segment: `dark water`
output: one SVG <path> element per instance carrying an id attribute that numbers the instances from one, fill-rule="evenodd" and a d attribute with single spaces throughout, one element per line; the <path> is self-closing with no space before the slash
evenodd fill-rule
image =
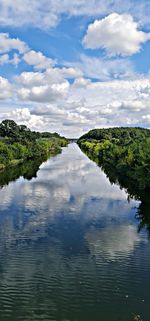
<path id="1" fill-rule="evenodd" d="M 139 222 L 135 217 L 140 202 L 133 200 L 127 201 L 128 195 L 116 185 L 111 185 L 108 179 L 98 166 L 86 157 L 74 143 L 63 149 L 62 154 L 54 157 L 41 165 L 38 172 L 39 165 L 34 165 L 33 176 L 30 165 L 28 171 L 19 172 L 0 175 L 0 183 L 3 187 L 0 191 L 0 321 L 57 321 L 131 321 L 134 314 L 141 314 L 143 321 L 150 321 L 150 243 L 146 229 L 138 231 Z M 9 182 L 9 175 L 13 180 L 17 177 L 16 181 Z"/>

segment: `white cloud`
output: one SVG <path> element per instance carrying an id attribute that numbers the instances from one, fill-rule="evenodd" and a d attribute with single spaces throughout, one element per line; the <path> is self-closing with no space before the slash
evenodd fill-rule
<path id="1" fill-rule="evenodd" d="M 97 79 L 103 81 L 105 81 L 113 79 L 129 79 L 135 77 L 135 73 L 132 64 L 127 58 L 109 59 L 104 58 L 100 57 L 98 58 L 85 55 L 81 54 L 79 62 L 71 63 L 76 67 L 80 68 L 80 69 L 83 73 L 84 77 L 87 77 Z"/>
<path id="2" fill-rule="evenodd" d="M 14 53 L 13 57 L 11 60 L 8 54 L 1 55 L 0 58 L 0 65 L 8 64 L 12 64 L 17 67 L 21 60 L 19 57 L 20 56 L 16 53 Z"/>
<path id="3" fill-rule="evenodd" d="M 1 55 L 0 58 L 0 65 L 3 65 L 8 63 L 9 61 L 9 55 L 7 54 L 3 54 L 5 55 Z"/>
<path id="4" fill-rule="evenodd" d="M 32 2 L 29 0 L 22 2 L 22 0 L 17 0 L 13 1 L 9 0 L 0 0 L 0 9 L 1 13 L 0 18 L 0 24 L 6 26 L 14 26 L 18 27 L 20 26 L 29 25 L 44 28 L 52 27 L 56 25 L 57 23 L 58 18 L 51 6 L 53 0 L 50 1 L 46 0 L 38 1 L 40 0 L 32 0 Z"/>
<path id="5" fill-rule="evenodd" d="M 69 78 L 79 78 L 82 76 L 82 72 L 78 69 L 72 68 L 67 68 L 63 67 L 65 68 L 50 68 L 43 72 L 24 72 L 17 76 L 15 78 L 17 82 L 25 87 L 37 86 L 57 84 L 59 83 L 60 84 L 64 82 L 64 79 Z"/>
<path id="6" fill-rule="evenodd" d="M 143 115 L 147 116 L 150 104 L 150 97 L 144 98 L 143 97 L 139 98 L 139 89 L 141 94 L 150 84 L 148 79 L 143 79 L 131 81 L 116 81 L 101 83 L 103 82 L 92 83 L 89 81 L 85 81 L 78 79 L 70 88 L 67 99 L 58 104 L 57 104 L 56 100 L 54 105 L 48 106 L 41 106 L 40 108 L 34 107 L 33 113 L 44 116 L 47 119 L 54 123 L 58 123 L 63 133 L 71 130 L 69 128 L 79 136 L 79 132 L 84 132 L 92 128 L 103 127 L 109 127 L 123 125 L 123 126 L 130 125 L 142 125 L 146 123 L 142 118 Z"/>
<path id="7" fill-rule="evenodd" d="M 24 124 L 30 128 L 31 128 L 34 130 L 36 130 L 44 126 L 45 122 L 43 117 L 38 115 L 33 115 L 29 109 L 30 108 L 21 107 L 23 108 L 17 108 L 10 111 L 7 111 L 0 115 L 0 120 L 6 119 L 5 118 L 14 120 L 15 121 L 19 124 Z"/>
<path id="8" fill-rule="evenodd" d="M 139 52 L 141 48 L 141 45 L 150 39 L 150 33 L 146 33 L 142 31 L 138 30 L 139 26 L 137 22 L 134 21 L 132 15 L 122 14 L 122 15 L 115 13 L 113 13 L 108 16 L 100 20 L 95 20 L 93 24 L 89 24 L 87 32 L 83 40 L 83 43 L 86 48 L 96 49 L 101 48 L 106 50 L 109 55 L 115 55 L 130 56 L 134 54 Z"/>
<path id="9" fill-rule="evenodd" d="M 15 78 L 17 82 L 25 87 L 29 87 L 29 88 L 33 86 L 38 86 L 39 84 L 39 86 L 43 84 L 45 84 L 44 77 L 45 77 L 44 75 L 46 74 L 39 72 L 25 72 L 21 73 L 18 77 L 17 75 Z"/>
<path id="10" fill-rule="evenodd" d="M 6 53 L 11 51 L 12 50 L 16 50 L 21 54 L 22 54 L 28 50 L 28 48 L 26 44 L 24 44 L 26 43 L 17 38 L 10 38 L 8 33 L 0 33 L 0 53 Z"/>
<path id="11" fill-rule="evenodd" d="M 50 58 L 47 57 L 42 54 L 42 52 L 37 52 L 33 50 L 30 51 L 24 54 L 23 58 L 26 63 L 32 66 L 34 66 L 35 69 L 47 69 L 51 66 L 55 64 L 55 61 Z"/>
<path id="12" fill-rule="evenodd" d="M 53 124 L 53 130 L 61 132 L 63 135 L 76 136 L 78 137 L 92 128 L 102 127 L 123 126 L 145 126 L 150 127 L 149 117 L 150 105 L 150 80 L 142 78 L 137 80 L 120 80 L 94 83 L 87 79 L 79 78 L 70 86 L 68 81 L 61 78 L 58 82 L 57 76 L 52 83 L 49 76 L 47 76 L 47 71 L 42 73 L 38 72 L 22 73 L 17 80 L 16 86 L 13 84 L 14 92 L 18 92 L 18 99 L 11 102 L 11 108 L 7 103 L 7 110 L 17 110 L 13 115 L 11 111 L 10 117 L 17 120 L 21 119 L 26 124 L 32 128 L 35 128 L 28 115 L 32 114 L 32 122 L 36 116 L 43 118 L 35 118 L 36 124 L 36 129 L 41 130 L 48 130 L 49 124 Z M 3 94 L 3 99 L 7 99 L 12 92 L 7 90 L 0 90 Z M 7 80 L 4 80 L 3 87 L 9 84 Z M 23 108 L 15 108 L 15 103 Z M 2 110 L 5 110 L 4 105 L 1 101 Z M 26 109 L 22 112 L 24 108 L 28 108 L 28 113 Z M 7 115 L 3 115 L 3 119 Z"/>
<path id="13" fill-rule="evenodd" d="M 142 118 L 143 122 L 149 125 L 150 127 L 150 114 L 142 116 Z"/>
<path id="14" fill-rule="evenodd" d="M 37 52 L 33 50 L 30 50 L 26 43 L 17 38 L 11 38 L 8 33 L 0 33 L 0 54 L 4 54 L 0 56 L 0 64 L 14 64 L 16 67 L 20 63 L 22 59 L 28 64 L 28 65 L 33 66 L 34 69 L 38 69 L 40 70 L 47 69 L 55 65 L 56 61 L 50 58 L 45 56 L 41 51 Z M 17 51 L 18 53 L 14 52 L 13 54 L 13 58 L 10 58 L 8 54 L 12 52 L 13 51 Z M 72 71 L 70 67 L 70 73 L 72 72 L 73 74 L 73 69 Z M 65 73 L 65 69 L 64 67 L 64 71 Z"/>
<path id="15" fill-rule="evenodd" d="M 144 100 L 139 100 L 135 99 L 130 101 L 125 101 L 121 103 L 119 108 L 123 110 L 125 110 L 129 112 L 131 111 L 136 113 L 148 108 L 149 104 L 149 100 L 147 105 L 147 102 Z"/>
<path id="16" fill-rule="evenodd" d="M 16 27 L 27 25 L 44 29 L 56 26 L 61 18 L 61 16 L 65 14 L 69 16 L 79 16 L 84 15 L 88 16 L 97 17 L 107 15 L 113 12 L 123 13 L 126 12 L 131 14 L 146 24 L 149 24 L 149 5 L 148 1 L 142 1 L 137 3 L 137 0 L 128 0 L 124 1 L 120 0 L 107 0 L 103 1 L 99 0 L 93 0 L 89 1 L 85 0 L 47 0 L 27 0 L 23 2 L 20 0 L 11 1 L 13 0 L 0 0 L 0 25 L 5 26 L 11 26 Z"/>
<path id="17" fill-rule="evenodd" d="M 91 80 L 89 79 L 81 78 L 77 78 L 79 79 L 75 79 L 74 84 L 74 86 L 78 88 L 82 88 L 83 86 L 83 88 L 87 87 L 87 84 L 88 86 L 91 82 Z"/>
<path id="18" fill-rule="evenodd" d="M 7 99 L 11 97 L 12 95 L 12 87 L 8 80 L 0 76 L 0 100 Z"/>
<path id="19" fill-rule="evenodd" d="M 13 57 L 10 61 L 16 68 L 18 65 L 21 61 L 21 60 L 18 54 L 16 53 L 14 53 Z"/>
<path id="20" fill-rule="evenodd" d="M 29 109 L 27 108 L 20 109 L 18 108 L 10 113 L 10 117 L 16 121 L 20 124 L 22 123 L 26 125 L 30 128 L 35 129 L 38 127 L 38 128 L 44 125 L 44 121 L 43 117 L 35 115 L 32 115 Z"/>
<path id="21" fill-rule="evenodd" d="M 9 117 L 34 129 L 41 130 L 48 130 L 51 123 L 54 131 L 60 131 L 63 135 L 78 136 L 92 128 L 126 125 L 142 125 L 150 127 L 150 80 L 149 76 L 146 78 L 135 73 L 134 68 L 129 58 L 121 57 L 107 57 L 101 56 L 100 58 L 81 55 L 78 61 L 69 63 L 64 62 L 61 67 L 57 67 L 56 61 L 46 56 L 41 52 L 37 52 L 28 47 L 24 42 L 19 39 L 12 38 L 6 33 L 0 33 L 0 65 L 9 64 L 16 66 L 22 61 L 25 61 L 20 67 L 25 66 L 25 70 L 33 70 L 31 71 L 25 71 L 11 79 L 11 83 L 6 79 L 0 76 L 0 94 L 1 118 Z M 131 12 L 131 5 L 128 7 L 130 0 L 124 3 L 120 0 L 112 1 L 91 0 L 90 2 L 83 0 L 55 0 L 34 0 L 30 2 L 26 0 L 24 4 L 21 0 L 11 1 L 0 0 L 0 7 L 1 11 L 0 24 L 19 26 L 32 24 L 33 27 L 46 28 L 52 27 L 59 21 L 62 13 L 66 13 L 70 17 L 84 14 L 92 17 L 93 20 L 101 17 L 114 11 L 118 4 L 119 14 L 112 14 L 92 24 L 91 28 L 103 29 L 102 36 L 105 43 L 99 44 L 100 32 L 93 31 L 94 35 L 90 41 L 97 41 L 98 47 L 104 47 L 109 54 L 129 55 L 139 50 L 141 45 L 150 34 L 140 31 L 139 26 L 130 15 L 125 14 L 121 15 L 123 8 L 128 8 L 123 12 Z M 115 29 L 115 39 L 112 33 Z M 134 17 L 140 15 L 140 13 L 136 13 Z M 85 38 L 87 42 L 88 32 Z M 114 28 L 110 29 L 112 23 Z M 6 22 L 6 15 L 8 19 Z"/>
<path id="22" fill-rule="evenodd" d="M 45 130 L 49 129 L 49 124 L 53 124 L 53 130 L 58 131 L 64 135 L 74 136 L 78 137 L 92 128 L 102 127 L 123 126 L 129 125 L 134 126 L 143 126 L 150 127 L 149 117 L 150 111 L 150 79 L 146 78 L 126 80 L 111 80 L 103 82 L 102 81 L 92 82 L 91 80 L 81 77 L 77 78 L 71 85 L 63 76 L 71 77 L 75 75 L 80 76 L 80 72 L 75 68 L 66 68 L 51 68 L 42 72 L 24 72 L 15 78 L 15 82 L 11 85 L 8 80 L 1 77 L 0 90 L 1 94 L 0 98 L 1 114 L 4 118 L 9 116 L 19 121 L 19 119 L 31 128 L 35 128 L 35 121 L 37 130 Z M 7 99 L 13 96 L 10 103 Z M 7 108 L 7 115 L 4 113 Z M 13 108 L 14 113 L 10 112 Z M 19 108 L 15 106 L 23 106 Z"/>
<path id="23" fill-rule="evenodd" d="M 62 67 L 64 68 L 56 68 L 52 71 L 54 72 L 58 72 L 60 76 L 61 75 L 64 78 L 79 78 L 83 76 L 83 75 L 80 69 L 69 67 L 71 68 Z"/>
<path id="24" fill-rule="evenodd" d="M 26 101 L 45 102 L 58 101 L 56 100 L 65 98 L 67 93 L 69 89 L 69 83 L 66 81 L 64 81 L 64 82 L 60 84 L 44 85 L 38 86 L 34 86 L 30 88 L 22 88 L 18 90 L 18 97 L 23 100 Z"/>

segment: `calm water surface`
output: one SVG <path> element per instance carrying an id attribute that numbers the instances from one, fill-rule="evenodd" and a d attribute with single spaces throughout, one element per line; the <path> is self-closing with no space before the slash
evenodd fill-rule
<path id="1" fill-rule="evenodd" d="M 135 216 L 139 203 L 134 200 L 127 201 L 128 195 L 116 185 L 111 185 L 108 179 L 98 166 L 86 157 L 75 144 L 70 144 L 61 154 L 50 159 L 41 165 L 36 177 L 29 180 L 21 177 L 0 189 L 0 321 L 101 321 L 131 321 L 134 314 L 140 314 L 144 321 L 150 321 L 150 242 L 146 231 L 138 232 L 138 222 Z"/>

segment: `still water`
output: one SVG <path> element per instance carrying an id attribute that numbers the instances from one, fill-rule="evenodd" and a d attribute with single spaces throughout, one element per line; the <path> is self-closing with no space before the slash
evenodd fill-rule
<path id="1" fill-rule="evenodd" d="M 37 173 L 33 178 L 29 177 L 25 178 L 21 176 L 14 181 L 4 184 L 0 191 L 0 321 L 109 321 L 131 321 L 134 314 L 141 314 L 143 321 L 150 321 L 150 243 L 147 233 L 144 229 L 138 233 L 139 221 L 135 218 L 139 202 L 135 200 L 128 200 L 128 195 L 116 185 L 111 185 L 108 179 L 98 166 L 82 153 L 76 144 L 70 144 L 61 154 L 51 158 L 41 165 Z"/>

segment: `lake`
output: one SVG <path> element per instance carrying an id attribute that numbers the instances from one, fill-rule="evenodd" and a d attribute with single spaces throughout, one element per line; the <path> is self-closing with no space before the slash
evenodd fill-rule
<path id="1" fill-rule="evenodd" d="M 62 153 L 49 159 L 33 170 L 33 175 L 22 175 L 21 170 L 17 173 L 0 175 L 0 182 L 1 186 L 0 193 L 0 321 L 131 321 L 136 314 L 140 314 L 144 321 L 150 321 L 149 289 L 150 285 L 150 244 L 148 232 L 145 227 L 139 231 L 139 221 L 136 216 L 140 202 L 129 198 L 126 192 L 117 185 L 112 185 L 102 170 L 82 152 L 76 144 L 71 144 L 67 147 L 62 149 Z M 10 182 L 8 176 L 13 178 Z"/>

